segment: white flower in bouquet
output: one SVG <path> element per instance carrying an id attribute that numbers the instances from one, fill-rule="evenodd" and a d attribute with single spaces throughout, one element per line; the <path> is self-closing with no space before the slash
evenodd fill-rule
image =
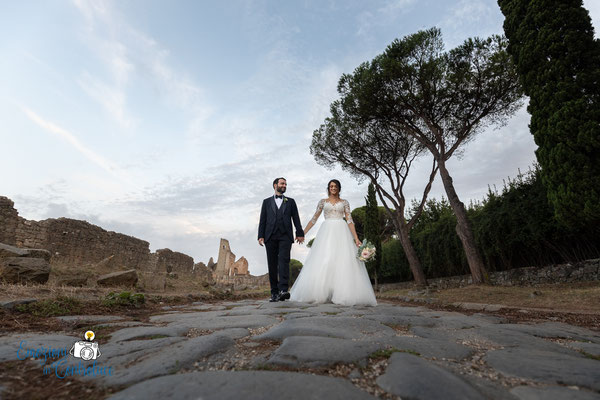
<path id="1" fill-rule="evenodd" d="M 369 260 L 376 254 L 376 250 L 375 246 L 371 243 L 364 239 L 362 244 L 358 249 L 358 251 L 357 258 L 361 261 L 365 262 Z"/>

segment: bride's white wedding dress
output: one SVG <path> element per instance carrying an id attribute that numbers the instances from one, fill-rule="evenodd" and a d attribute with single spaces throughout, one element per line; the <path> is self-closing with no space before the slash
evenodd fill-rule
<path id="1" fill-rule="evenodd" d="M 290 300 L 304 302 L 324 303 L 330 301 L 336 304 L 347 305 L 369 305 L 373 306 L 377 304 L 368 274 L 364 263 L 357 259 L 357 247 L 347 224 L 352 222 L 349 203 L 345 200 L 332 204 L 324 199 L 319 201 L 315 215 L 311 221 L 315 223 L 322 211 L 324 211 L 325 220 L 319 230 L 299 275 L 290 291 L 291 296 Z"/>

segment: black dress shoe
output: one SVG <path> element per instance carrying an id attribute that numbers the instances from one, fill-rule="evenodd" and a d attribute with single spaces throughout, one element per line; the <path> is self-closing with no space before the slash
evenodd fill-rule
<path id="1" fill-rule="evenodd" d="M 268 301 L 273 302 L 278 302 L 280 300 L 279 295 L 280 294 L 272 294 L 270 300 Z"/>
<path id="2" fill-rule="evenodd" d="M 290 299 L 290 293 L 287 291 L 281 291 L 279 295 L 279 300 L 282 301 L 289 299 Z"/>

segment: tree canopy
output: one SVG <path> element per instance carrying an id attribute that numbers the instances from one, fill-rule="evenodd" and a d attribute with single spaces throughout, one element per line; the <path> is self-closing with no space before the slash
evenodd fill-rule
<path id="1" fill-rule="evenodd" d="M 509 41 L 508 51 L 514 59 L 525 92 L 530 98 L 528 110 L 531 115 L 530 129 L 538 148 L 536 154 L 549 200 L 559 221 L 574 229 L 587 226 L 597 229 L 600 218 L 600 40 L 594 38 L 594 32 L 588 12 L 582 6 L 582 0 L 499 0 L 499 5 L 505 16 L 504 29 Z"/>
<path id="2" fill-rule="evenodd" d="M 393 192 L 401 193 L 407 172 L 413 160 L 425 150 L 433 156 L 432 173 L 417 210 L 422 210 L 431 183 L 438 169 L 452 209 L 457 219 L 457 230 L 467 257 L 474 282 L 485 282 L 487 273 L 476 245 L 464 205 L 459 199 L 446 163 L 462 146 L 487 127 L 503 123 L 519 108 L 522 92 L 512 60 L 506 50 L 507 42 L 501 35 L 483 39 L 468 39 L 459 46 L 445 53 L 440 29 L 432 28 L 393 41 L 382 54 L 356 68 L 354 73 L 341 76 L 338 87 L 341 99 L 333 103 L 331 109 L 332 116 L 314 135 L 311 150 L 318 161 L 345 165 L 352 172 L 363 173 L 376 182 L 380 174 L 388 178 Z M 402 194 L 395 198 L 378 187 L 378 193 L 393 204 L 397 212 L 404 212 L 405 200 Z M 330 147 L 342 146 L 341 156 L 333 156 Z M 408 223 L 409 230 L 417 219 L 412 218 Z M 396 220 L 404 221 L 403 215 Z"/>

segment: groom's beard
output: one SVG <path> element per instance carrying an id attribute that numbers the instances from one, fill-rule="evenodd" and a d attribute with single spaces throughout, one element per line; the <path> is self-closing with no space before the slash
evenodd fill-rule
<path id="1" fill-rule="evenodd" d="M 277 191 L 279 194 L 284 194 L 286 190 L 286 188 L 278 188 Z"/>

